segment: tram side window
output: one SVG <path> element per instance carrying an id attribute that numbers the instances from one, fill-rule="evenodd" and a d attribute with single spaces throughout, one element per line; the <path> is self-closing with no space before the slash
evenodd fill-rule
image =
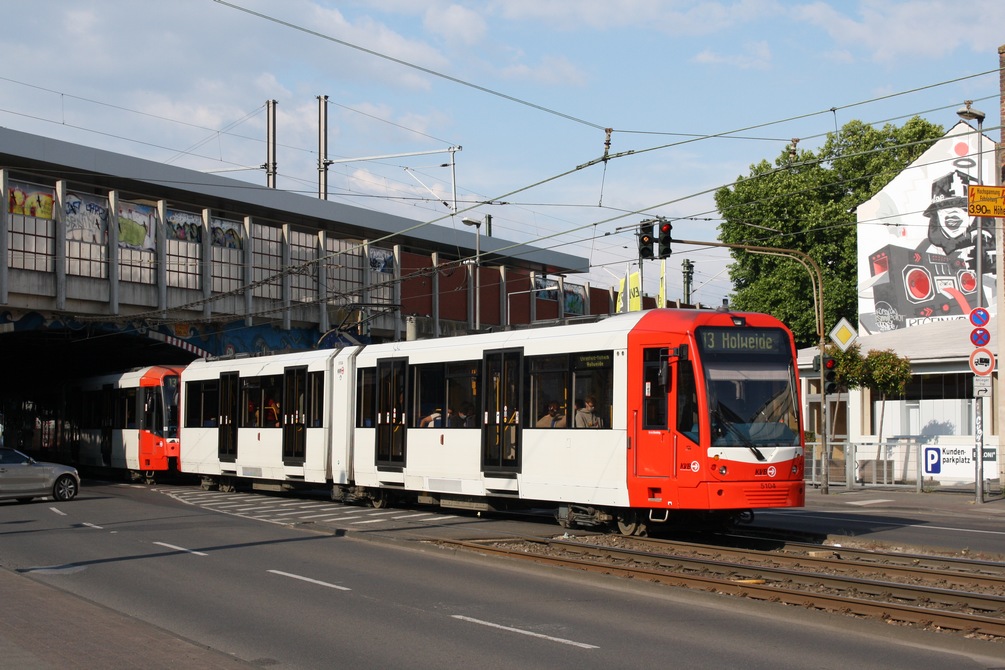
<path id="1" fill-rule="evenodd" d="M 677 366 L 678 374 L 678 382 L 676 391 L 677 405 L 676 411 L 677 415 L 677 431 L 685 435 L 690 439 L 696 442 L 700 442 L 699 424 L 697 410 L 697 389 L 694 370 L 692 361 L 688 360 L 679 362 Z"/>
<path id="2" fill-rule="evenodd" d="M 417 365 L 412 368 L 413 389 L 412 394 L 414 405 L 412 413 L 414 426 L 421 427 L 450 428 L 478 427 L 480 423 L 479 410 L 480 397 L 478 385 L 480 361 L 466 361 L 440 364 Z"/>
<path id="3" fill-rule="evenodd" d="M 305 422 L 308 426 L 315 427 L 321 427 L 323 423 L 324 414 L 323 410 L 324 406 L 324 373 L 316 371 L 308 374 L 308 406 L 306 410 Z"/>
<path id="4" fill-rule="evenodd" d="M 452 411 L 452 417 L 448 418 L 447 427 L 468 428 L 481 426 L 479 380 L 480 361 L 466 361 L 446 364 L 446 381 L 447 405 Z"/>
<path id="5" fill-rule="evenodd" d="M 356 427 L 374 427 L 376 423 L 376 368 L 371 368 L 359 369 L 357 383 L 358 403 L 356 421 Z"/>
<path id="6" fill-rule="evenodd" d="M 613 414 L 613 351 L 598 351 L 571 355 L 571 367 L 573 375 L 573 392 L 575 411 L 572 424 L 577 428 L 611 428 Z"/>
<path id="7" fill-rule="evenodd" d="M 163 406 L 161 400 L 160 387 L 145 387 L 143 390 L 143 419 L 141 427 L 146 430 L 158 436 L 163 436 L 164 432 L 164 421 Z"/>
<path id="8" fill-rule="evenodd" d="M 116 420 L 114 425 L 118 428 L 128 428 L 132 429 L 137 428 L 137 389 L 133 388 L 119 389 L 116 406 Z"/>
<path id="9" fill-rule="evenodd" d="M 667 406 L 667 395 L 670 390 L 671 380 L 667 376 L 665 386 L 661 381 L 661 374 L 663 367 L 668 364 L 668 348 L 650 348 L 644 350 L 643 363 L 643 427 L 647 429 L 664 430 L 668 429 Z"/>
<path id="10" fill-rule="evenodd" d="M 418 365 L 413 367 L 412 375 L 413 385 L 412 395 L 413 407 L 411 411 L 412 420 L 411 425 L 415 427 L 426 427 L 435 428 L 446 427 L 453 409 L 446 404 L 446 389 L 444 364 L 438 364 Z"/>
<path id="11" fill-rule="evenodd" d="M 263 406 L 263 395 L 260 377 L 241 377 L 241 410 L 240 427 L 261 427 L 263 419 L 262 410 Z"/>
<path id="12" fill-rule="evenodd" d="M 186 382 L 185 411 L 185 427 L 216 427 L 219 415 L 219 381 L 211 380 Z"/>
<path id="13" fill-rule="evenodd" d="M 280 404 L 282 397 L 283 380 L 282 375 L 268 375 L 257 378 L 260 380 L 262 394 L 261 415 L 262 424 L 266 427 L 277 427 L 281 425 L 283 410 Z M 294 408 L 286 408 L 290 411 Z"/>
<path id="14" fill-rule="evenodd" d="M 527 358 L 528 378 L 528 401 L 534 423 L 527 427 L 552 428 L 564 428 L 572 425 L 569 418 L 570 408 L 569 395 L 570 397 L 569 381 L 570 377 L 569 358 L 567 354 Z"/>

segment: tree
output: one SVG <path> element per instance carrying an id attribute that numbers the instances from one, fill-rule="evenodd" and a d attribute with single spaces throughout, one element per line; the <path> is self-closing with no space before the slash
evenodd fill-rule
<path id="1" fill-rule="evenodd" d="M 891 350 L 878 351 L 870 350 L 863 361 L 863 376 L 862 385 L 879 394 L 881 402 L 878 441 L 882 445 L 883 423 L 885 411 L 885 401 L 890 396 L 899 396 L 903 394 L 912 376 L 911 364 L 909 359 L 901 357 Z M 880 448 L 877 447 L 877 460 L 880 455 Z"/>
<path id="2" fill-rule="evenodd" d="M 725 243 L 797 249 L 810 255 L 820 264 L 823 275 L 825 327 L 843 317 L 857 322 L 857 242 L 855 208 L 872 197 L 944 134 L 942 127 L 914 117 L 899 128 L 888 124 L 878 129 L 858 121 L 850 121 L 838 132 L 829 134 L 819 151 L 799 150 L 797 141 L 787 146 L 771 165 L 766 159 L 750 167 L 750 174 L 717 191 L 715 201 L 723 220 L 719 227 L 719 239 Z M 734 291 L 732 302 L 738 309 L 771 313 L 789 326 L 800 348 L 818 343 L 811 279 L 805 268 L 793 260 L 732 249 L 733 263 L 730 270 Z"/>

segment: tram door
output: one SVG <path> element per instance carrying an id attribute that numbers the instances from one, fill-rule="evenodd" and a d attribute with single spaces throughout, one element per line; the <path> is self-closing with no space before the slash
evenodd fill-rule
<path id="1" fill-rule="evenodd" d="M 237 457 L 237 450 L 238 442 L 237 437 L 238 419 L 240 415 L 239 394 L 239 373 L 233 372 L 221 373 L 219 388 L 218 456 L 221 462 L 235 462 Z"/>
<path id="2" fill-rule="evenodd" d="M 672 397 L 673 383 L 673 371 L 666 346 L 643 349 L 642 392 L 641 410 L 636 418 L 636 441 L 634 471 L 635 475 L 642 477 L 667 477 L 673 474 L 673 460 L 672 437 L 668 430 L 670 405 L 668 399 Z"/>
<path id="3" fill-rule="evenodd" d="M 519 408 L 523 406 L 522 390 L 523 368 L 523 349 L 501 351 L 486 352 L 483 361 L 484 398 L 482 409 L 482 466 L 484 470 L 513 469 L 518 467 L 521 459 L 522 425 Z"/>
<path id="4" fill-rule="evenodd" d="M 306 437 L 306 423 L 305 419 L 307 384 L 307 368 L 305 367 L 288 368 L 284 369 L 284 394 L 282 406 L 283 460 L 285 465 L 302 465 L 305 459 Z"/>
<path id="5" fill-rule="evenodd" d="M 698 405 L 697 380 L 695 372 L 695 363 L 687 354 L 687 348 L 684 344 L 678 350 L 682 353 L 676 358 L 672 367 L 675 377 L 675 390 L 671 407 L 671 424 L 674 442 L 674 450 L 677 456 L 677 478 L 679 487 L 695 487 L 705 478 L 703 469 L 707 452 L 701 448 L 701 437 Z"/>
<path id="6" fill-rule="evenodd" d="M 381 360 L 377 362 L 377 418 L 375 451 L 376 455 L 376 465 L 397 468 L 405 467 L 407 422 L 406 409 L 408 400 L 407 393 L 407 358 Z"/>

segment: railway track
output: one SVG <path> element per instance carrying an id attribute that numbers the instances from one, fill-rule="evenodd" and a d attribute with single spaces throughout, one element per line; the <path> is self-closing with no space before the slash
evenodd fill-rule
<path id="1" fill-rule="evenodd" d="M 892 622 L 995 638 L 1005 643 L 1005 564 L 954 558 L 910 555 L 815 545 L 786 544 L 783 550 L 770 551 L 682 542 L 611 536 L 585 536 L 557 539 L 525 538 L 488 541 L 439 541 L 440 545 L 560 567 L 602 573 L 664 584 L 886 620 Z"/>

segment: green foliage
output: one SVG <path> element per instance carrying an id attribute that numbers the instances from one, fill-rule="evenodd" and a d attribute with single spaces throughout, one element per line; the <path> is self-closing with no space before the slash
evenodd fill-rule
<path id="1" fill-rule="evenodd" d="M 855 208 L 875 195 L 944 133 L 943 128 L 915 117 L 899 128 L 889 124 L 876 128 L 855 120 L 845 124 L 838 133 L 830 133 L 818 152 L 785 149 L 772 164 L 765 160 L 750 167 L 750 174 L 717 191 L 715 201 L 724 222 L 719 226 L 719 239 L 724 243 L 795 249 L 808 254 L 820 264 L 823 275 L 825 332 L 842 317 L 857 322 L 857 244 Z M 732 304 L 738 309 L 765 312 L 775 316 L 792 328 L 798 347 L 813 346 L 818 340 L 812 284 L 808 271 L 795 260 L 734 250 L 730 272 L 734 290 Z"/>
<path id="2" fill-rule="evenodd" d="M 899 396 L 904 392 L 912 376 L 910 360 L 899 356 L 891 350 L 870 350 L 866 356 L 861 355 L 860 345 L 855 343 L 844 352 L 832 345 L 825 346 L 825 353 L 836 360 L 836 382 L 839 388 L 845 390 L 865 387 L 881 395 L 884 399 L 889 396 Z"/>
<path id="3" fill-rule="evenodd" d="M 881 394 L 883 400 L 890 396 L 898 396 L 904 393 L 912 375 L 910 360 L 899 356 L 891 350 L 878 351 L 870 350 L 864 360 L 864 369 L 867 382 L 863 385 Z"/>
<path id="4" fill-rule="evenodd" d="M 836 360 L 836 380 L 840 389 L 854 389 L 866 385 L 866 375 L 863 358 L 860 351 L 860 346 L 856 343 L 849 347 L 845 352 L 836 347 L 827 347 L 826 351 Z"/>

